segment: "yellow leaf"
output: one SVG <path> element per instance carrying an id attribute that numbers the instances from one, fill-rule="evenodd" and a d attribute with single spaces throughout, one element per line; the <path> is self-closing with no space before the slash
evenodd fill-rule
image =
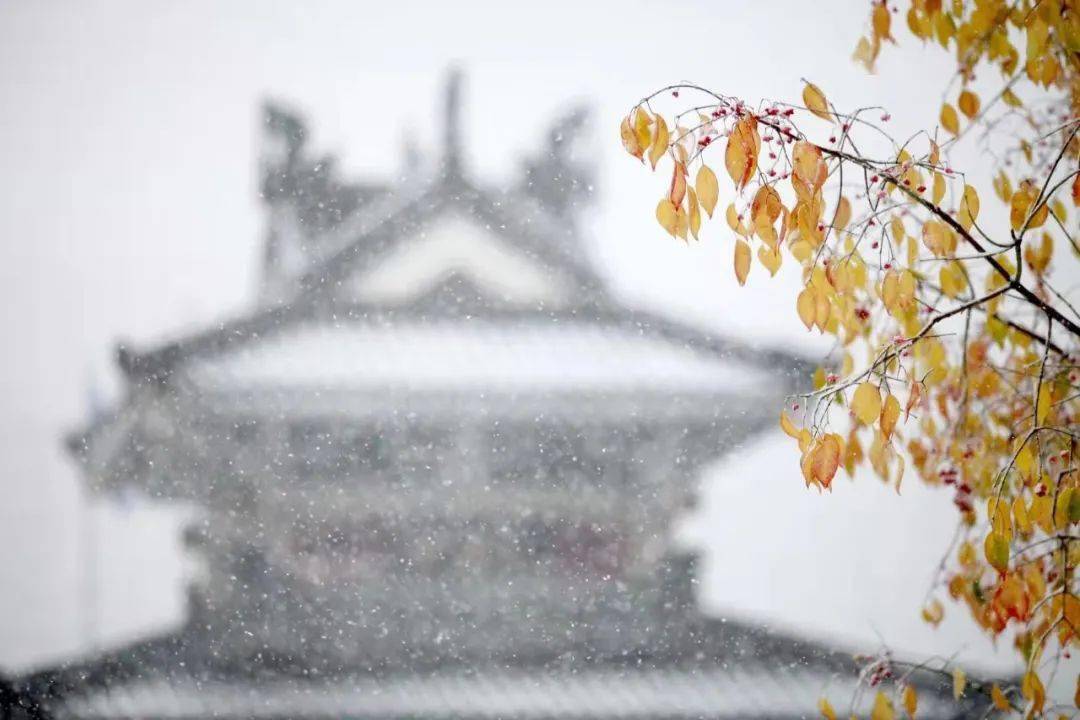
<path id="1" fill-rule="evenodd" d="M 740 285 L 744 285 L 750 268 L 751 261 L 750 246 L 745 242 L 737 239 L 734 254 L 734 266 L 737 279 Z"/>
<path id="2" fill-rule="evenodd" d="M 872 707 L 870 716 L 871 720 L 895 720 L 895 711 L 891 701 L 884 692 L 878 691 Z"/>
<path id="3" fill-rule="evenodd" d="M 886 396 L 880 417 L 880 425 L 882 433 L 887 440 L 890 438 L 900 414 L 900 403 L 894 395 L 890 394 Z"/>
<path id="4" fill-rule="evenodd" d="M 874 62 L 880 50 L 880 43 L 875 36 L 872 42 L 865 37 L 860 38 L 852 57 L 857 62 L 863 65 L 868 72 L 874 73 Z"/>
<path id="5" fill-rule="evenodd" d="M 946 183 L 943 175 L 935 172 L 933 176 L 932 201 L 934 205 L 940 205 L 944 197 L 946 189 Z"/>
<path id="6" fill-rule="evenodd" d="M 936 627 L 942 620 L 944 616 L 944 608 L 941 602 L 936 598 L 931 601 L 921 612 L 923 620 Z"/>
<path id="7" fill-rule="evenodd" d="M 647 111 L 643 107 L 638 107 L 635 114 L 634 127 L 634 131 L 639 145 L 643 150 L 650 147 L 652 143 L 651 125 L 652 121 Z"/>
<path id="8" fill-rule="evenodd" d="M 1032 478 L 1037 470 L 1035 454 L 1032 450 L 1032 445 L 1025 442 L 1016 455 L 1015 465 L 1022 478 Z"/>
<path id="9" fill-rule="evenodd" d="M 687 201 L 689 212 L 688 218 L 689 230 L 695 240 L 699 240 L 699 234 L 701 223 L 701 218 L 699 204 L 697 196 L 693 188 L 687 188 Z"/>
<path id="10" fill-rule="evenodd" d="M 1039 389 L 1036 407 L 1036 424 L 1040 426 L 1044 424 L 1048 412 L 1051 406 L 1051 397 L 1049 385 L 1044 382 Z"/>
<path id="11" fill-rule="evenodd" d="M 747 233 L 740 220 L 734 204 L 729 204 L 725 214 L 727 223 L 733 232 L 740 235 L 744 235 Z"/>
<path id="12" fill-rule="evenodd" d="M 993 181 L 994 188 L 1000 200 L 1005 203 L 1009 203 L 1011 199 L 1013 192 L 1010 179 L 1005 175 L 1004 171 L 1000 171 Z M 1076 177 L 1080 178 L 1080 174 Z"/>
<path id="13" fill-rule="evenodd" d="M 1023 536 L 1029 536 L 1033 530 L 1033 524 L 1023 497 L 1019 495 L 1015 499 L 1012 506 L 1013 520 L 1018 532 Z"/>
<path id="14" fill-rule="evenodd" d="M 965 188 L 957 218 L 961 226 L 966 230 L 970 229 L 977 219 L 980 207 L 980 202 L 976 191 L 971 185 L 966 185 Z"/>
<path id="15" fill-rule="evenodd" d="M 812 287 L 808 286 L 798 295 L 797 302 L 797 311 L 801 321 L 806 325 L 808 331 L 812 329 L 815 321 L 816 313 L 816 290 Z"/>
<path id="16" fill-rule="evenodd" d="M 1003 573 L 1007 570 L 1009 561 L 1010 553 L 1009 543 L 1006 537 L 1002 533 L 994 531 L 988 534 L 984 544 L 984 553 L 987 560 L 994 568 Z"/>
<path id="17" fill-rule="evenodd" d="M 831 304 L 828 295 L 824 292 L 818 291 L 815 296 L 815 323 L 821 332 L 825 332 L 831 313 Z"/>
<path id="18" fill-rule="evenodd" d="M 1053 516 L 1054 526 L 1059 529 L 1064 529 L 1072 522 L 1075 515 L 1074 509 L 1080 512 L 1080 502 L 1077 502 L 1076 490 L 1072 486 L 1060 491 L 1056 499 Z"/>
<path id="19" fill-rule="evenodd" d="M 706 214 L 711 218 L 718 199 L 718 184 L 717 179 L 714 173 L 709 167 L 702 165 L 698 171 L 695 182 L 698 199 L 701 205 L 705 210 Z"/>
<path id="20" fill-rule="evenodd" d="M 782 256 L 778 247 L 774 249 L 763 244 L 758 248 L 757 253 L 759 260 L 768 270 L 771 277 L 775 275 L 782 263 Z"/>
<path id="21" fill-rule="evenodd" d="M 961 112 L 970 119 L 974 118 L 977 115 L 980 108 L 980 102 L 978 96 L 974 93 L 964 89 L 960 94 L 958 100 L 958 105 Z"/>
<path id="22" fill-rule="evenodd" d="M 966 286 L 965 279 L 962 267 L 958 261 L 955 261 L 943 264 L 939 270 L 939 283 L 944 293 L 949 297 L 954 299 L 960 296 L 963 292 Z"/>
<path id="23" fill-rule="evenodd" d="M 955 668 L 952 673 L 953 683 L 953 693 L 954 699 L 959 700 L 964 694 L 966 687 L 966 673 L 960 668 Z"/>
<path id="24" fill-rule="evenodd" d="M 1031 211 L 1035 204 L 1039 194 L 1039 190 L 1031 180 L 1025 179 L 1013 193 L 1010 202 L 1010 221 L 1013 230 L 1020 230 L 1025 227 L 1030 228 L 1037 228 L 1044 224 L 1047 218 L 1049 210 L 1045 203 L 1041 203 L 1033 213 Z"/>
<path id="25" fill-rule="evenodd" d="M 667 150 L 669 141 L 669 131 L 666 122 L 662 116 L 656 115 L 656 132 L 649 150 L 649 160 L 654 171 L 657 164 L 660 159 Z"/>
<path id="26" fill-rule="evenodd" d="M 1063 223 L 1067 220 L 1067 211 L 1065 206 L 1059 198 L 1054 198 L 1050 204 L 1051 208 L 1051 212 L 1055 218 Z"/>
<path id="27" fill-rule="evenodd" d="M 991 697 L 994 705 L 997 709 L 1007 711 L 1011 709 L 1011 704 L 997 683 L 994 683 L 991 690 Z"/>
<path id="28" fill-rule="evenodd" d="M 923 226 L 923 241 L 926 247 L 937 256 L 941 257 L 949 254 L 955 248 L 955 237 L 951 234 L 951 230 L 943 223 L 935 221 L 926 221 Z"/>
<path id="29" fill-rule="evenodd" d="M 891 313 L 897 305 L 899 298 L 899 275 L 890 269 L 883 278 L 881 288 L 881 298 L 886 309 Z"/>
<path id="30" fill-rule="evenodd" d="M 800 140 L 792 147 L 792 172 L 793 180 L 800 180 L 809 190 L 811 195 L 824 184 L 828 174 L 828 168 L 822 156 L 821 150 L 811 143 Z M 799 187 L 795 185 L 797 192 Z"/>
<path id="31" fill-rule="evenodd" d="M 656 218 L 659 223 L 670 235 L 675 236 L 677 225 L 677 210 L 674 204 L 667 198 L 663 198 L 656 207 Z"/>
<path id="32" fill-rule="evenodd" d="M 1030 670 L 1023 676 L 1021 689 L 1024 697 L 1031 702 L 1030 709 L 1033 714 L 1037 714 L 1043 711 L 1045 703 L 1045 689 L 1041 680 L 1036 672 Z"/>
<path id="33" fill-rule="evenodd" d="M 856 387 L 851 404 L 851 408 L 857 418 L 866 425 L 871 425 L 879 418 L 882 408 L 882 402 L 879 388 L 868 382 L 863 382 Z"/>
<path id="34" fill-rule="evenodd" d="M 902 699 L 904 708 L 909 717 L 914 718 L 917 710 L 918 699 L 916 690 L 913 685 L 907 684 L 904 688 L 902 695 Z"/>
<path id="35" fill-rule="evenodd" d="M 955 109 L 952 105 L 945 103 L 942 107 L 940 115 L 940 121 L 943 128 L 954 135 L 959 135 L 959 123 L 958 116 Z"/>
<path id="36" fill-rule="evenodd" d="M 913 408 L 917 406 L 922 395 L 923 387 L 923 382 L 916 382 L 911 384 L 908 401 L 905 406 L 905 422 L 907 421 Z"/>
<path id="37" fill-rule="evenodd" d="M 850 221 L 852 212 L 851 205 L 846 196 L 841 196 L 838 202 L 834 217 L 833 224 L 834 228 L 839 231 L 846 228 Z M 1080 178 L 1080 174 L 1076 177 Z"/>
<path id="38" fill-rule="evenodd" d="M 802 96 L 807 109 L 819 117 L 831 122 L 832 118 L 825 95 L 817 86 L 812 83 L 807 82 L 803 90 Z"/>
<path id="39" fill-rule="evenodd" d="M 689 221 L 687 213 L 682 207 L 678 207 L 676 217 L 676 236 L 685 241 L 688 241 Z"/>
<path id="40" fill-rule="evenodd" d="M 1029 510 L 1029 515 L 1040 528 L 1048 534 L 1052 533 L 1054 528 L 1053 519 L 1053 499 L 1048 496 L 1044 496 L 1040 497 L 1036 496 L 1032 501 Z"/>
<path id="41" fill-rule="evenodd" d="M 787 418 L 786 414 L 782 410 L 780 418 L 780 426 L 784 433 L 794 439 L 798 439 L 800 435 L 799 429 L 795 427 L 793 423 Z"/>
<path id="42" fill-rule="evenodd" d="M 886 5 L 882 4 L 876 4 L 872 13 L 872 26 L 876 41 L 889 39 L 895 42 L 890 34 L 891 16 Z"/>
<path id="43" fill-rule="evenodd" d="M 1007 502 L 996 497 L 991 497 L 987 503 L 987 516 L 990 521 L 993 532 L 1000 534 L 1007 542 L 1011 541 L 1012 533 L 1011 517 Z"/>
<path id="44" fill-rule="evenodd" d="M 836 713 L 827 698 L 823 697 L 818 700 L 818 708 L 822 716 L 826 720 L 836 720 Z"/>
<path id="45" fill-rule="evenodd" d="M 629 117 L 625 117 L 620 126 L 620 133 L 624 148 L 630 154 L 640 160 L 643 156 L 643 150 L 639 142 Z"/>

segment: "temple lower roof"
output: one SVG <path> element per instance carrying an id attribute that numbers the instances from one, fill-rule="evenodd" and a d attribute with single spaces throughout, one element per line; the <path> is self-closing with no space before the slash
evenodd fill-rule
<path id="1" fill-rule="evenodd" d="M 601 668 L 549 673 L 499 670 L 381 678 L 364 677 L 337 679 L 329 682 L 282 679 L 270 682 L 239 682 L 201 681 L 194 678 L 144 680 L 109 688 L 87 696 L 70 699 L 53 710 L 59 718 L 124 718 L 522 718 L 796 718 L 817 716 L 817 700 L 825 691 L 839 708 L 856 698 L 855 712 L 867 710 L 874 693 L 859 690 L 855 678 L 813 668 L 760 663 L 688 669 Z M 958 717 L 961 706 L 940 696 L 925 695 L 919 705 L 919 718 Z"/>
<path id="2" fill-rule="evenodd" d="M 291 327 L 224 355 L 196 360 L 185 369 L 187 377 L 204 389 L 315 388 L 323 389 L 476 390 L 504 391 L 525 390 L 532 392 L 579 390 L 615 392 L 642 389 L 670 392 L 719 392 L 733 396 L 751 396 L 776 389 L 768 373 L 740 360 L 724 358 L 626 328 L 577 323 L 532 322 L 507 325 L 479 320 L 385 325 L 352 322 Z"/>

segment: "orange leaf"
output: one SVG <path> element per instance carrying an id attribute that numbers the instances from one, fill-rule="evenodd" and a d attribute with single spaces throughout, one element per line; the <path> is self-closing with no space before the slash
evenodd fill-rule
<path id="1" fill-rule="evenodd" d="M 811 452 L 811 474 L 812 478 L 826 488 L 830 486 L 839 466 L 842 452 L 841 444 L 838 437 L 834 434 L 827 434 L 821 438 L 816 446 Z"/>
<path id="2" fill-rule="evenodd" d="M 980 102 L 978 96 L 974 93 L 964 89 L 960 94 L 958 100 L 958 105 L 961 112 L 970 119 L 975 117 L 978 113 L 980 108 Z"/>
<path id="3" fill-rule="evenodd" d="M 879 3 L 875 5 L 872 16 L 872 25 L 875 37 L 878 41 L 887 39 L 895 42 L 890 33 L 891 21 L 891 16 L 885 3 Z"/>
<path id="4" fill-rule="evenodd" d="M 1007 711 L 1011 709 L 1011 704 L 997 683 L 994 683 L 991 690 L 991 697 L 994 705 L 997 709 Z"/>
<path id="5" fill-rule="evenodd" d="M 902 695 L 902 699 L 903 705 L 909 717 L 914 718 L 917 710 L 918 699 L 916 690 L 913 685 L 907 684 L 904 688 Z"/>
<path id="6" fill-rule="evenodd" d="M 680 207 L 685 196 L 687 187 L 685 166 L 680 162 L 676 162 L 673 171 L 669 192 L 669 199 L 676 208 Z"/>
<path id="7" fill-rule="evenodd" d="M 760 137 L 757 131 L 757 119 L 750 114 L 737 121 L 728 139 L 725 155 L 725 164 L 730 176 L 735 183 L 737 189 L 742 189 L 750 181 L 757 166 L 757 161 L 760 150 Z"/>
<path id="8" fill-rule="evenodd" d="M 887 441 L 890 438 L 900 414 L 900 407 L 899 402 L 894 395 L 890 394 L 886 396 L 880 417 L 880 424 L 882 432 Z"/>
<path id="9" fill-rule="evenodd" d="M 961 668 L 955 668 L 952 673 L 953 681 L 953 695 L 955 700 L 959 700 L 963 696 L 966 686 L 966 674 Z"/>
<path id="10" fill-rule="evenodd" d="M 832 116 L 829 110 L 827 99 L 819 87 L 812 83 L 807 82 L 803 90 L 802 96 L 807 109 L 819 117 L 828 121 L 832 122 Z"/>

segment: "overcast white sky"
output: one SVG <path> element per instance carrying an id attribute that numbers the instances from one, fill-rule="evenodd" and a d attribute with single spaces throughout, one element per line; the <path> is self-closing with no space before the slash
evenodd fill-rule
<path id="1" fill-rule="evenodd" d="M 620 152 L 616 130 L 620 114 L 645 92 L 675 80 L 688 79 L 746 98 L 799 96 L 803 76 L 816 81 L 839 107 L 886 103 L 898 135 L 934 121 L 949 60 L 940 50 L 923 50 L 908 37 L 902 52 L 886 52 L 877 77 L 868 76 L 849 61 L 864 20 L 866 1 L 526 3 L 201 2 L 0 0 L 0 322 L 5 351 L 0 359 L 0 483 L 0 564 L 6 579 L 0 606 L 0 664 L 38 660 L 75 647 L 81 625 L 74 598 L 79 578 L 78 529 L 84 517 L 74 471 L 61 452 L 60 435 L 83 418 L 91 382 L 109 388 L 115 381 L 111 351 L 120 337 L 143 345 L 242 311 L 253 296 L 262 226 L 255 182 L 258 105 L 267 96 L 285 99 L 307 112 L 315 147 L 338 153 L 348 174 L 388 176 L 398 167 L 402 136 L 412 131 L 427 151 L 436 146 L 440 81 L 448 64 L 458 60 L 466 70 L 464 127 L 471 174 L 482 182 L 505 182 L 539 142 L 546 124 L 570 101 L 587 100 L 595 107 L 599 198 L 592 248 L 603 272 L 624 296 L 714 328 L 792 347 L 807 337 L 792 312 L 791 273 L 769 284 L 757 267 L 749 289 L 733 287 L 729 239 L 716 227 L 703 244 L 688 249 L 665 238 L 651 219 L 661 184 Z M 816 632 L 875 642 L 878 630 L 895 642 L 944 652 L 972 633 L 960 623 L 942 639 L 917 626 L 917 608 L 902 605 L 920 592 L 898 592 L 888 570 L 857 551 L 862 524 L 820 560 L 845 571 L 844 588 L 823 580 L 819 589 L 830 597 L 857 594 L 848 604 L 805 608 L 812 578 L 801 575 L 789 591 L 760 588 L 773 598 L 763 612 Z M 784 495 L 792 518 L 814 518 L 832 535 L 859 511 L 886 518 L 901 500 L 863 482 L 846 488 L 842 509 L 823 511 L 816 495 Z M 126 548 L 128 567 L 159 566 L 147 547 L 167 544 L 160 516 L 123 519 L 110 511 L 101 521 L 105 539 L 157 532 L 157 542 Z M 175 596 L 175 577 L 143 582 L 135 571 L 124 582 L 151 596 L 162 581 Z M 903 515 L 913 526 L 925 521 L 915 492 Z M 151 612 L 139 601 L 147 623 L 176 611 L 168 602 Z M 723 583 L 715 580 L 707 594 L 712 604 L 724 605 Z M 799 482 L 783 468 L 768 483 Z M 969 647 L 989 658 L 988 644 L 975 638 Z M 920 527 L 890 526 L 896 531 L 920 534 Z M 771 563 L 783 560 L 784 548 L 774 548 Z M 721 529 L 724 515 L 717 509 L 712 526 Z"/>

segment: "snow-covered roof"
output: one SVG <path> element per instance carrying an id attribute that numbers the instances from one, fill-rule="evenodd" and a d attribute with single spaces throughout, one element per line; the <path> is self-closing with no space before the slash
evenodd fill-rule
<path id="1" fill-rule="evenodd" d="M 770 375 L 740 360 L 730 359 L 626 328 L 583 323 L 525 322 L 502 324 L 489 321 L 444 321 L 379 325 L 363 323 L 296 325 L 225 354 L 195 360 L 187 366 L 186 375 L 204 389 L 312 388 L 326 390 L 338 389 L 508 391 L 571 391 L 620 392 L 637 390 L 719 393 L 749 396 L 772 392 Z"/>
<path id="2" fill-rule="evenodd" d="M 672 668 L 659 670 L 606 668 L 553 674 L 518 670 L 468 674 L 442 674 L 381 679 L 367 677 L 323 682 L 276 680 L 266 683 L 230 683 L 194 680 L 151 680 L 118 685 L 84 697 L 73 698 L 54 710 L 58 718 L 285 718 L 582 718 L 794 718 L 818 716 L 816 704 L 824 691 L 840 709 L 859 697 L 854 710 L 866 712 L 873 696 L 864 689 L 859 694 L 854 677 L 812 668 L 746 663 L 698 670 Z M 941 695 L 925 694 L 919 699 L 919 718 L 957 718 L 964 708 Z"/>

